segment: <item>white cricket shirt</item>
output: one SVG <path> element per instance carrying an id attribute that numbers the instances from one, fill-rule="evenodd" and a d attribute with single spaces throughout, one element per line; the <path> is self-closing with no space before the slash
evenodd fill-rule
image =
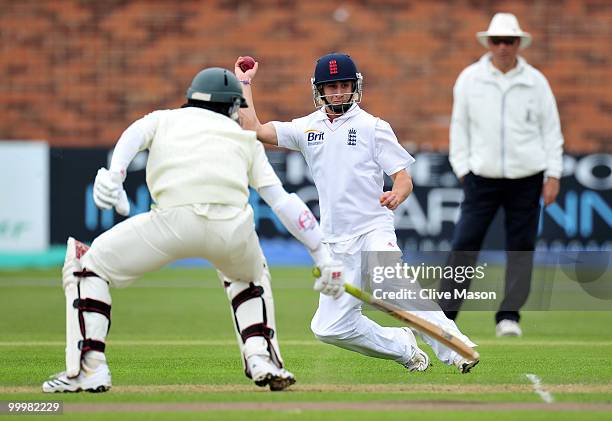
<path id="1" fill-rule="evenodd" d="M 307 116 L 288 122 L 273 122 L 277 135 L 278 145 L 301 152 L 310 168 L 319 196 L 321 226 L 324 234 L 324 241 L 331 243 L 342 241 L 358 236 L 378 228 L 393 228 L 393 212 L 387 208 L 380 205 L 379 199 L 383 192 L 383 172 L 390 176 L 414 163 L 414 158 L 400 145 L 390 125 L 383 120 L 373 116 L 354 104 L 348 112 L 330 122 L 324 111 L 318 110 Z"/>
<path id="2" fill-rule="evenodd" d="M 231 208 L 241 210 L 248 204 L 249 185 L 256 189 L 267 186 L 281 184 L 265 154 L 263 146 L 256 138 L 255 132 L 242 129 L 239 124 L 224 115 L 196 107 L 187 107 L 178 109 L 155 111 L 135 122 L 125 131 L 118 143 L 111 164 L 111 169 L 123 173 L 138 149 L 149 149 L 149 155 L 146 170 L 147 184 L 152 197 L 160 208 L 188 205 L 214 205 L 199 208 L 198 212 L 217 217 L 230 216 L 235 213 Z"/>

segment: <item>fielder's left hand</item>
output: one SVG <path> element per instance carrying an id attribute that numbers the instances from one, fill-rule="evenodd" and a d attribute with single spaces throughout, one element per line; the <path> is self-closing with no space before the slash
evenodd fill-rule
<path id="1" fill-rule="evenodd" d="M 395 192 L 391 191 L 386 191 L 380 196 L 379 201 L 381 206 L 386 207 L 391 210 L 395 210 L 399 205 L 402 201 Z"/>

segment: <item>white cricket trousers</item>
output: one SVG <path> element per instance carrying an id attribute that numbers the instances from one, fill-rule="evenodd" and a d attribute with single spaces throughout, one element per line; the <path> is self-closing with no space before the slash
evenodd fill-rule
<path id="1" fill-rule="evenodd" d="M 115 287 L 124 288 L 143 274 L 154 271 L 175 260 L 190 257 L 204 257 L 230 280 L 238 282 L 252 282 L 261 278 L 264 266 L 263 257 L 254 227 L 252 208 L 248 207 L 230 219 L 210 219 L 206 216 L 199 214 L 197 204 L 163 209 L 157 209 L 129 218 L 105 232 L 95 239 L 90 249 L 82 258 L 83 266 L 92 271 Z"/>
<path id="2" fill-rule="evenodd" d="M 211 209 L 206 205 L 188 205 L 164 209 L 157 209 L 129 218 L 96 238 L 91 247 L 81 259 L 83 267 L 94 272 L 113 287 L 125 287 L 143 274 L 154 271 L 177 259 L 192 257 L 200 257 L 208 260 L 218 270 L 220 279 L 224 282 L 226 294 L 232 304 L 232 313 L 238 342 L 243 358 L 243 363 L 252 355 L 268 355 L 281 368 L 283 363 L 278 344 L 278 335 L 273 333 L 270 338 L 263 335 L 252 335 L 246 338 L 241 337 L 247 327 L 262 325 L 273 332 L 276 328 L 273 299 L 270 283 L 270 278 L 254 227 L 252 207 L 248 206 L 243 210 L 216 205 Z M 247 289 L 251 290 L 255 285 L 263 289 L 256 299 L 248 299 L 236 304 L 233 299 Z M 212 213 L 216 214 L 214 218 L 208 217 Z"/>
<path id="3" fill-rule="evenodd" d="M 397 361 L 403 363 L 409 360 L 412 356 L 411 346 L 407 336 L 401 328 L 381 326 L 362 314 L 362 302 L 345 292 L 339 299 L 335 300 L 331 297 L 321 294 L 319 300 L 319 306 L 311 322 L 311 328 L 316 337 L 323 342 L 331 344 L 369 356 Z M 401 252 L 398 246 L 395 233 L 391 230 L 375 230 L 354 239 L 328 245 L 334 258 L 344 263 L 346 277 L 344 281 L 362 289 L 361 270 L 361 251 L 376 251 Z M 414 311 L 417 315 L 456 334 L 470 344 L 474 344 L 461 333 L 454 322 L 446 317 L 440 309 L 436 311 Z M 446 364 L 452 364 L 458 356 L 453 350 L 424 335 L 423 339 L 432 349 L 438 358 Z"/>

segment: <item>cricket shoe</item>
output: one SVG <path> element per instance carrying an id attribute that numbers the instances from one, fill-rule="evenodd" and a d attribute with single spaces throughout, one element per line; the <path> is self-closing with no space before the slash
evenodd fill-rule
<path id="1" fill-rule="evenodd" d="M 405 367 L 411 372 L 420 372 L 425 371 L 431 366 L 430 361 L 428 355 L 423 351 L 419 348 L 417 348 L 413 357 L 407 362 L 402 364 Z"/>
<path id="2" fill-rule="evenodd" d="M 459 356 L 455 361 L 454 364 L 459 370 L 462 374 L 465 374 L 470 372 L 470 370 L 478 364 L 480 360 L 479 359 L 471 360 Z"/>
<path id="3" fill-rule="evenodd" d="M 415 349 L 415 352 L 412 358 L 406 362 L 401 364 L 411 372 L 420 372 L 425 371 L 431 366 L 430 361 L 428 355 L 417 346 L 416 339 L 411 329 L 407 328 L 402 328 L 410 337 L 410 341 L 412 345 Z"/>
<path id="4" fill-rule="evenodd" d="M 496 324 L 496 337 L 518 337 L 522 336 L 522 331 L 518 322 L 513 320 L 505 319 Z"/>
<path id="5" fill-rule="evenodd" d="M 76 392 L 85 391 L 95 393 L 108 391 L 111 387 L 111 374 L 107 364 L 101 364 L 95 369 L 89 368 L 82 364 L 79 375 L 73 378 L 68 378 L 65 371 L 50 377 L 50 379 L 44 382 L 41 389 L 46 393 L 63 392 Z"/>
<path id="6" fill-rule="evenodd" d="M 262 387 L 269 386 L 271 391 L 280 391 L 290 386 L 296 382 L 294 375 L 290 372 L 283 368 L 278 368 L 267 356 L 253 355 L 247 359 L 247 366 L 252 379 L 256 385 Z"/>

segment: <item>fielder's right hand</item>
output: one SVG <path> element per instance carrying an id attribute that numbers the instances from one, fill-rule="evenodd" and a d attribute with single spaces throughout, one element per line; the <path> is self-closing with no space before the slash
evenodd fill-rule
<path id="1" fill-rule="evenodd" d="M 255 76 L 257 72 L 258 68 L 258 62 L 255 62 L 254 67 L 246 71 L 243 71 L 240 66 L 244 57 L 240 56 L 235 63 L 235 67 L 234 71 L 237 78 L 241 81 L 246 80 L 250 82 Z"/>
<path id="2" fill-rule="evenodd" d="M 111 172 L 104 168 L 100 168 L 97 173 L 94 183 L 93 194 L 94 201 L 97 207 L 101 209 L 110 209 L 115 208 L 118 214 L 125 216 L 129 216 L 130 206 L 127 196 L 122 184 L 123 182 L 121 174 L 117 172 Z"/>
<path id="3" fill-rule="evenodd" d="M 313 274 L 316 279 L 313 289 L 320 292 L 323 294 L 331 296 L 335 299 L 339 298 L 344 291 L 344 267 L 341 262 L 333 260 L 328 260 L 313 269 Z"/>

